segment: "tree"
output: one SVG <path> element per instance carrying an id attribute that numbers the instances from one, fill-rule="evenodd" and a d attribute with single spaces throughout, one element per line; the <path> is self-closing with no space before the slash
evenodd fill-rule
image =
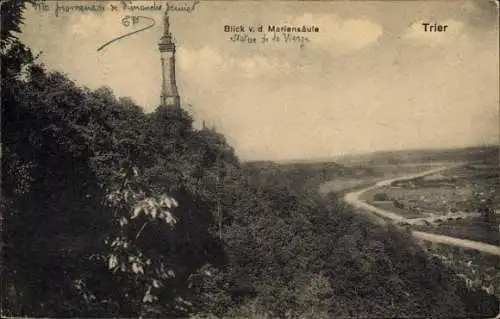
<path id="1" fill-rule="evenodd" d="M 89 164 L 90 155 L 88 131 L 84 124 L 88 113 L 81 107 L 85 93 L 58 73 L 48 74 L 39 66 L 29 66 L 29 78 L 3 84 L 2 97 L 2 125 L 4 152 L 2 159 L 3 182 L 2 187 L 6 202 L 3 208 L 6 221 L 5 241 L 6 275 L 9 289 L 13 292 L 6 303 L 13 301 L 18 313 L 27 315 L 64 314 L 69 311 L 66 298 L 73 283 L 94 268 L 90 257 L 102 248 L 103 232 L 108 224 L 100 202 L 103 195 L 103 189 L 99 187 L 97 179 Z M 21 45 L 13 45 L 5 57 L 9 59 L 12 51 L 18 51 Z M 93 230 L 93 241 L 85 240 L 89 229 Z"/>
<path id="2" fill-rule="evenodd" d="M 375 195 L 374 193 L 373 200 L 376 201 L 386 201 L 390 200 L 387 194 L 385 193 L 376 193 Z"/>
<path id="3" fill-rule="evenodd" d="M 16 41 L 17 37 L 16 33 L 20 33 L 21 32 L 20 28 L 23 23 L 23 19 L 22 14 L 26 7 L 26 4 L 31 4 L 33 5 L 38 1 L 34 0 L 21 0 L 15 1 L 2 1 L 0 5 L 1 25 L 0 32 L 1 38 L 0 43 L 0 47 L 2 51 L 9 45 Z"/>

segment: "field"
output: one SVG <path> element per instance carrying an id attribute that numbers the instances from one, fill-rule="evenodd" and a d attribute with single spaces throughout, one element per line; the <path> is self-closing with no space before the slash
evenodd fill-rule
<path id="1" fill-rule="evenodd" d="M 441 173 L 412 180 L 393 183 L 390 191 L 391 195 L 399 200 L 404 204 L 414 206 L 423 210 L 434 210 L 440 212 L 473 211 L 477 211 L 482 203 L 491 200 L 493 205 L 500 203 L 495 195 L 499 185 L 498 164 L 492 164 L 488 165 L 484 164 L 473 165 L 474 164 L 470 164 L 445 171 Z"/>
<path id="2" fill-rule="evenodd" d="M 364 166 L 364 170 L 357 165 L 355 170 L 356 174 L 351 174 L 340 176 L 330 180 L 325 181 L 320 186 L 319 190 L 321 194 L 332 192 L 339 194 L 372 185 L 379 181 L 395 177 L 404 174 L 419 173 L 442 165 L 442 163 L 408 163 L 396 165 L 390 164 L 377 164 Z M 350 166 L 344 166 L 350 168 Z"/>
<path id="3" fill-rule="evenodd" d="M 366 191 L 361 196 L 362 200 L 372 205 L 398 214 L 408 219 L 421 218 L 423 225 L 411 226 L 418 230 L 460 238 L 474 240 L 496 245 L 500 244 L 500 209 L 499 180 L 498 158 L 495 152 L 488 152 L 486 157 L 480 158 L 476 157 L 474 161 L 455 168 L 434 174 L 409 180 L 394 182 L 390 185 Z M 414 163 L 415 167 L 424 170 L 429 169 L 429 165 L 421 166 Z M 466 158 L 457 157 L 455 162 L 465 162 Z M 392 165 L 398 167 L 402 165 Z"/>
<path id="4" fill-rule="evenodd" d="M 389 186 L 387 187 L 382 187 L 364 192 L 360 197 L 360 199 L 374 206 L 399 214 L 406 218 L 416 218 L 423 217 L 427 216 L 425 211 L 420 211 L 414 207 L 407 204 L 402 206 L 402 195 L 405 194 L 404 190 L 398 189 Z"/>
<path id="5" fill-rule="evenodd" d="M 485 222 L 483 218 L 469 218 L 442 222 L 434 225 L 420 226 L 414 226 L 414 229 L 427 232 L 440 234 L 459 238 L 463 238 L 471 240 L 484 242 L 489 244 L 500 245 L 500 233 L 498 228 L 492 227 L 490 223 Z"/>
<path id="6" fill-rule="evenodd" d="M 320 189 L 321 193 L 332 192 L 340 193 L 373 184 L 380 180 L 387 179 L 405 174 L 422 172 L 437 167 L 459 162 L 480 163 L 486 163 L 485 165 L 489 166 L 498 164 L 498 147 L 477 147 L 458 149 L 436 150 L 381 151 L 376 153 L 345 155 L 324 161 L 325 163 L 333 161 L 338 165 L 356 172 L 356 174 L 346 174 L 341 177 L 337 176 L 331 180 L 325 180 Z M 449 194 L 443 194 L 443 197 L 449 197 Z M 432 200 L 433 204 L 438 200 Z M 432 176 L 426 179 L 432 179 Z"/>
<path id="7" fill-rule="evenodd" d="M 319 187 L 320 194 L 324 194 L 332 192 L 339 194 L 360 188 L 366 187 L 376 183 L 377 181 L 381 180 L 381 177 L 372 176 L 374 177 L 360 178 L 348 177 L 338 178 L 322 183 Z"/>
<path id="8" fill-rule="evenodd" d="M 412 200 L 412 193 L 421 191 L 424 199 L 415 203 L 418 208 L 425 210 L 435 207 L 437 211 L 452 213 L 459 211 L 480 213 L 481 216 L 441 222 L 425 226 L 416 226 L 421 230 L 461 238 L 480 241 L 496 245 L 500 244 L 500 236 L 499 227 L 500 219 L 499 212 L 500 204 L 497 192 L 499 186 L 498 169 L 497 165 L 469 165 L 443 172 L 440 176 L 430 176 L 431 178 L 414 181 L 415 189 L 410 189 L 402 201 L 405 205 Z"/>
<path id="9" fill-rule="evenodd" d="M 391 197 L 401 203 L 404 207 L 434 214 L 444 214 L 459 211 L 469 211 L 468 205 L 469 200 L 474 194 L 474 188 L 469 185 L 463 185 L 462 187 L 454 186 L 431 186 L 419 184 L 419 181 L 415 180 L 415 182 L 406 182 L 406 185 L 393 185 L 388 191 Z"/>

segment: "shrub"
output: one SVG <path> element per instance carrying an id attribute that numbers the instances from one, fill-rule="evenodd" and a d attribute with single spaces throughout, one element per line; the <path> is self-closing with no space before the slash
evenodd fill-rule
<path id="1" fill-rule="evenodd" d="M 389 196 L 385 193 L 376 193 L 375 195 L 374 193 L 373 200 L 376 201 L 386 201 L 390 200 Z"/>

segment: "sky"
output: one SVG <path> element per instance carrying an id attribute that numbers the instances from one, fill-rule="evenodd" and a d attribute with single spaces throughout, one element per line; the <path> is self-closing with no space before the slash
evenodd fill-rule
<path id="1" fill-rule="evenodd" d="M 326 158 L 345 154 L 387 150 L 423 148 L 446 148 L 499 143 L 499 59 L 498 8 L 494 1 L 200 1 L 192 12 L 170 12 L 170 28 L 177 46 L 176 59 L 177 82 L 182 104 L 200 124 L 201 120 L 224 134 L 241 160 L 285 160 Z M 102 13 L 89 12 L 55 13 L 56 1 L 49 1 L 50 10 L 42 12 L 30 7 L 25 13 L 25 22 L 20 39 L 36 52 L 42 51 L 40 59 L 49 69 L 61 71 L 80 84 L 92 88 L 108 85 L 117 96 L 129 96 L 147 112 L 152 112 L 159 105 L 161 78 L 160 58 L 157 45 L 163 29 L 162 22 L 163 12 L 133 12 L 124 10 L 119 1 L 59 1 L 59 5 L 102 3 L 107 9 Z M 276 42 L 250 44 L 230 41 L 231 33 L 224 32 L 225 25 L 317 25 L 318 33 L 296 33 L 310 38 L 305 44 Z M 135 26 L 124 26 L 121 19 L 128 15 L 141 15 L 154 18 L 155 26 L 97 50 L 103 44 L 119 36 L 144 27 L 149 23 L 144 18 Z M 422 23 L 448 25 L 446 32 L 425 32 Z M 188 6 L 192 1 L 169 1 L 178 6 Z M 154 1 L 135 1 L 134 5 L 151 5 Z M 110 4 L 118 5 L 120 10 L 110 11 Z M 155 1 L 164 7 L 167 1 Z M 256 33 L 258 42 L 262 34 Z"/>

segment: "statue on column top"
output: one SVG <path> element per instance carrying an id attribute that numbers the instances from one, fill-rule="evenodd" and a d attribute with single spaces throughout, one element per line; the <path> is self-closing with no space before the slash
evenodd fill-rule
<path id="1" fill-rule="evenodd" d="M 168 35 L 169 33 L 169 20 L 168 11 L 165 11 L 164 18 L 164 35 Z"/>

